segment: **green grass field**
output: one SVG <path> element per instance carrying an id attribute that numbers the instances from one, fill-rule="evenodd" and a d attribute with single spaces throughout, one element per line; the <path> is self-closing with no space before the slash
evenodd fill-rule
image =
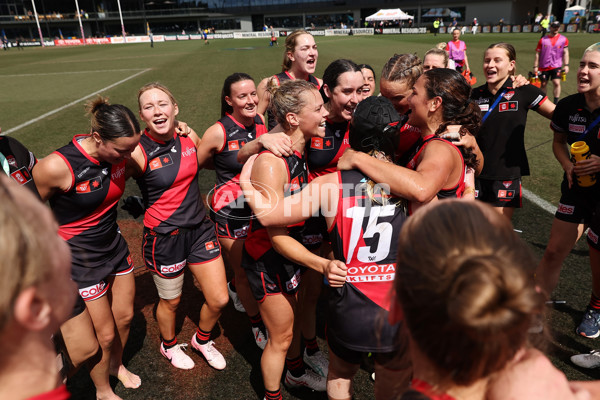
<path id="1" fill-rule="evenodd" d="M 122 103 L 137 111 L 137 90 L 146 83 L 157 80 L 170 87 L 178 101 L 180 112 L 178 119 L 187 122 L 200 134 L 219 118 L 221 85 L 225 77 L 234 72 L 248 72 L 256 81 L 280 71 L 283 47 L 269 47 L 266 39 L 242 40 L 214 40 L 207 46 L 201 41 L 155 43 L 154 49 L 142 44 L 95 46 L 69 48 L 27 48 L 20 53 L 14 49 L 0 54 L 0 125 L 3 131 L 20 140 L 40 158 L 68 142 L 72 135 L 89 131 L 89 122 L 84 112 L 85 99 L 99 91 L 114 103 Z M 600 343 L 577 336 L 574 330 L 589 299 L 590 281 L 586 243 L 582 240 L 565 263 L 560 284 L 553 297 L 567 302 L 550 312 L 551 338 L 550 350 L 554 363 L 572 379 L 600 379 L 598 371 L 581 370 L 573 367 L 568 359 L 570 355 L 600 347 Z M 420 55 L 440 41 L 449 40 L 449 35 L 393 35 L 387 36 L 317 37 L 320 54 L 316 76 L 320 76 L 327 65 L 336 58 L 348 58 L 358 63 L 369 63 L 378 72 L 393 53 L 416 53 Z M 559 186 L 562 172 L 551 151 L 552 133 L 548 127 L 549 122 L 535 113 L 530 113 L 526 134 L 526 145 L 533 175 L 524 179 L 524 187 L 555 206 L 560 196 Z M 480 84 L 484 83 L 481 67 L 484 49 L 493 42 L 508 41 L 517 48 L 517 71 L 525 76 L 532 67 L 538 34 L 480 34 L 464 36 L 471 67 Z M 523 209 L 516 213 L 514 225 L 540 257 L 548 239 L 552 218 L 550 213 L 525 200 Z M 571 59 L 571 72 L 563 86 L 562 97 L 575 93 L 575 76 L 578 62 L 585 48 L 597 40 L 596 36 L 588 34 L 568 34 Z M 206 192 L 215 184 L 213 171 L 203 171 L 200 180 L 201 191 Z M 232 378 L 234 386 L 247 379 L 248 372 L 241 368 L 238 378 Z M 254 394 L 246 393 L 236 397 L 234 387 L 227 398 L 258 398 Z M 136 397 L 129 391 L 120 394 L 127 398 L 162 398 L 158 395 Z M 368 392 L 358 390 L 356 399 L 369 398 Z M 223 392 L 218 395 L 192 398 L 225 398 Z M 255 380 L 260 372 L 255 366 L 252 371 Z M 129 184 L 128 192 L 137 191 L 133 184 Z M 255 392 L 261 394 L 259 387 L 254 387 Z M 134 351 L 132 362 L 138 357 Z"/>

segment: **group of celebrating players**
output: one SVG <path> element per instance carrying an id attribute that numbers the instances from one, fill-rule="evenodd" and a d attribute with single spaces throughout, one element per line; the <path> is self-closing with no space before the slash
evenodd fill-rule
<path id="1" fill-rule="evenodd" d="M 266 400 L 282 399 L 281 385 L 325 391 L 330 399 L 352 399 L 352 380 L 367 353 L 375 360 L 375 398 L 460 398 L 458 390 L 499 372 L 528 345 L 527 332 L 542 321 L 544 296 L 535 290 L 536 284 L 548 296 L 556 284 L 563 260 L 587 226 L 594 285 L 591 303 L 577 332 L 588 337 L 600 336 L 600 212 L 595 201 L 599 184 L 583 188 L 575 178 L 599 173 L 600 43 L 585 50 L 577 74 L 577 93 L 554 105 L 540 89 L 515 76 L 516 51 L 508 42 L 489 45 L 482 60 L 486 83 L 472 90 L 462 74 L 448 67 L 448 51 L 432 48 L 421 61 L 415 54 L 396 54 L 387 61 L 379 78 L 380 97 L 375 94 L 375 73 L 370 66 L 339 58 L 327 66 L 321 79 L 314 77 L 318 56 L 317 46 L 311 33 L 299 29 L 286 37 L 282 72 L 262 80 L 258 86 L 246 72 L 227 76 L 221 95 L 221 118 L 200 137 L 190 127 L 177 121 L 178 104 L 170 90 L 159 82 L 145 85 L 138 92 L 139 116 L 145 126 L 142 131 L 132 110 L 99 97 L 87 105 L 92 129 L 39 161 L 13 138 L 0 137 L 0 160 L 5 172 L 49 204 L 71 252 L 71 276 L 79 290 L 71 316 L 59 326 L 65 352 L 74 370 L 87 363 L 99 399 L 119 399 L 109 384 L 109 375 L 116 376 L 126 388 L 139 388 L 143 381 L 123 365 L 122 356 L 132 322 L 135 287 L 132 258 L 117 225 L 117 208 L 128 178 L 133 177 L 141 191 L 144 220 L 142 255 L 156 286 L 159 298 L 156 314 L 160 335 L 160 352 L 175 368 L 192 369 L 194 362 L 176 336 L 175 321 L 187 266 L 204 294 L 197 330 L 189 342 L 217 371 L 227 366 L 210 335 L 230 297 L 238 310 L 247 313 L 256 345 L 263 349 L 261 365 Z M 530 173 L 523 138 L 529 108 L 552 120 L 554 154 L 565 171 L 561 198 L 548 247 L 534 279 L 529 256 L 509 226 L 515 208 L 521 207 L 521 177 Z M 327 287 L 327 357 L 316 341 L 316 306 L 323 287 Z M 214 168 L 218 179 L 206 210 L 196 181 L 201 168 Z M 568 145 L 585 140 L 592 155 L 586 160 L 571 163 Z M 514 252 L 514 264 L 486 258 L 508 247 Z M 432 352 L 423 339 L 435 329 L 432 347 L 448 354 Z M 230 265 L 234 278 L 228 284 L 224 264 Z M 491 340 L 497 344 L 492 351 L 483 345 Z M 454 59 L 461 46 L 450 45 Z M 444 309 L 432 317 L 426 309 Z M 464 201 L 475 198 L 489 206 Z M 444 239 L 437 230 L 454 237 Z"/>

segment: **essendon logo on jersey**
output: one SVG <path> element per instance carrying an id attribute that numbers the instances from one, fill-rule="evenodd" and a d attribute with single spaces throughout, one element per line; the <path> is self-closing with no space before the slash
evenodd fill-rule
<path id="1" fill-rule="evenodd" d="M 23 185 L 31 181 L 33 179 L 32 178 L 29 172 L 26 168 L 23 167 L 15 171 L 10 174 L 13 179 L 18 183 L 21 185 Z"/>
<path id="2" fill-rule="evenodd" d="M 10 166 L 15 167 L 17 166 L 17 163 L 15 157 L 12 155 L 8 155 L 7 157 L 6 155 L 7 162 L 8 162 Z"/>
<path id="3" fill-rule="evenodd" d="M 75 188 L 76 192 L 77 193 L 89 193 L 102 189 L 102 181 L 100 177 L 95 177 L 95 178 L 85 181 L 78 183 Z"/>
<path id="4" fill-rule="evenodd" d="M 514 190 L 499 190 L 498 193 L 498 199 L 510 199 L 514 198 L 515 192 Z"/>
<path id="5" fill-rule="evenodd" d="M 507 93 L 503 96 L 505 99 L 510 101 L 510 99 L 514 96 L 515 92 L 513 91 L 511 91 Z"/>
<path id="6" fill-rule="evenodd" d="M 333 137 L 326 137 L 322 138 L 311 138 L 311 143 L 310 147 L 313 149 L 321 150 L 325 150 L 332 149 L 333 147 Z"/>
<path id="7" fill-rule="evenodd" d="M 499 104 L 499 112 L 512 111 L 517 111 L 518 109 L 518 102 L 516 101 L 509 101 L 507 102 L 503 102 Z"/>
<path id="8" fill-rule="evenodd" d="M 166 154 L 159 157 L 157 157 L 153 159 L 149 162 L 149 166 L 152 171 L 173 164 L 173 161 L 170 154 Z"/>
<path id="9" fill-rule="evenodd" d="M 513 181 L 503 181 L 502 183 L 505 188 L 507 189 L 512 185 Z"/>

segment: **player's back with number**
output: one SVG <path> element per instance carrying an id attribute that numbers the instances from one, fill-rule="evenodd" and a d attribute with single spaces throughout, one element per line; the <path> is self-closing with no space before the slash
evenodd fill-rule
<path id="1" fill-rule="evenodd" d="M 329 299 L 330 307 L 343 308 L 343 312 L 330 313 L 328 321 L 328 329 L 334 329 L 337 337 L 349 347 L 359 351 L 361 347 L 377 346 L 382 352 L 391 351 L 398 326 L 386 324 L 377 323 L 383 310 L 387 313 L 390 308 L 390 293 L 395 275 L 398 237 L 403 224 L 407 217 L 406 202 L 399 198 L 387 196 L 369 182 L 369 178 L 358 170 L 338 172 L 339 185 L 341 189 L 336 218 L 330 230 L 331 242 L 336 259 L 344 261 L 348 267 L 346 285 L 341 288 L 332 288 L 333 292 Z M 390 338 L 389 348 L 380 348 Z M 361 321 L 360 328 L 356 324 L 357 319 Z M 355 337 L 360 337 L 361 341 L 357 342 Z M 377 328 L 382 328 L 377 332 L 373 331 Z"/>

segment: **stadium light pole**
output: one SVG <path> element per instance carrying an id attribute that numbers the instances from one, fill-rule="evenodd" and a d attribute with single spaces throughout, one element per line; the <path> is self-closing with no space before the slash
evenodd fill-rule
<path id="1" fill-rule="evenodd" d="M 83 42 L 84 46 L 86 44 L 85 35 L 84 37 L 84 32 L 81 19 L 81 15 L 78 3 L 78 0 L 75 0 L 76 10 L 76 14 L 78 17 L 79 24 L 80 28 L 81 35 Z"/>
<path id="2" fill-rule="evenodd" d="M 120 0 L 117 0 L 118 7 L 120 19 L 122 31 L 122 34 L 124 43 L 126 42 L 125 31 L 123 20 L 121 7 L 120 2 Z"/>
<path id="3" fill-rule="evenodd" d="M 34 15 L 35 17 L 39 35 L 40 36 L 41 46 L 44 47 L 45 47 L 43 36 L 41 31 L 41 27 L 40 27 L 38 15 L 36 7 L 35 2 L 36 1 L 32 0 L 32 6 L 34 11 Z"/>

